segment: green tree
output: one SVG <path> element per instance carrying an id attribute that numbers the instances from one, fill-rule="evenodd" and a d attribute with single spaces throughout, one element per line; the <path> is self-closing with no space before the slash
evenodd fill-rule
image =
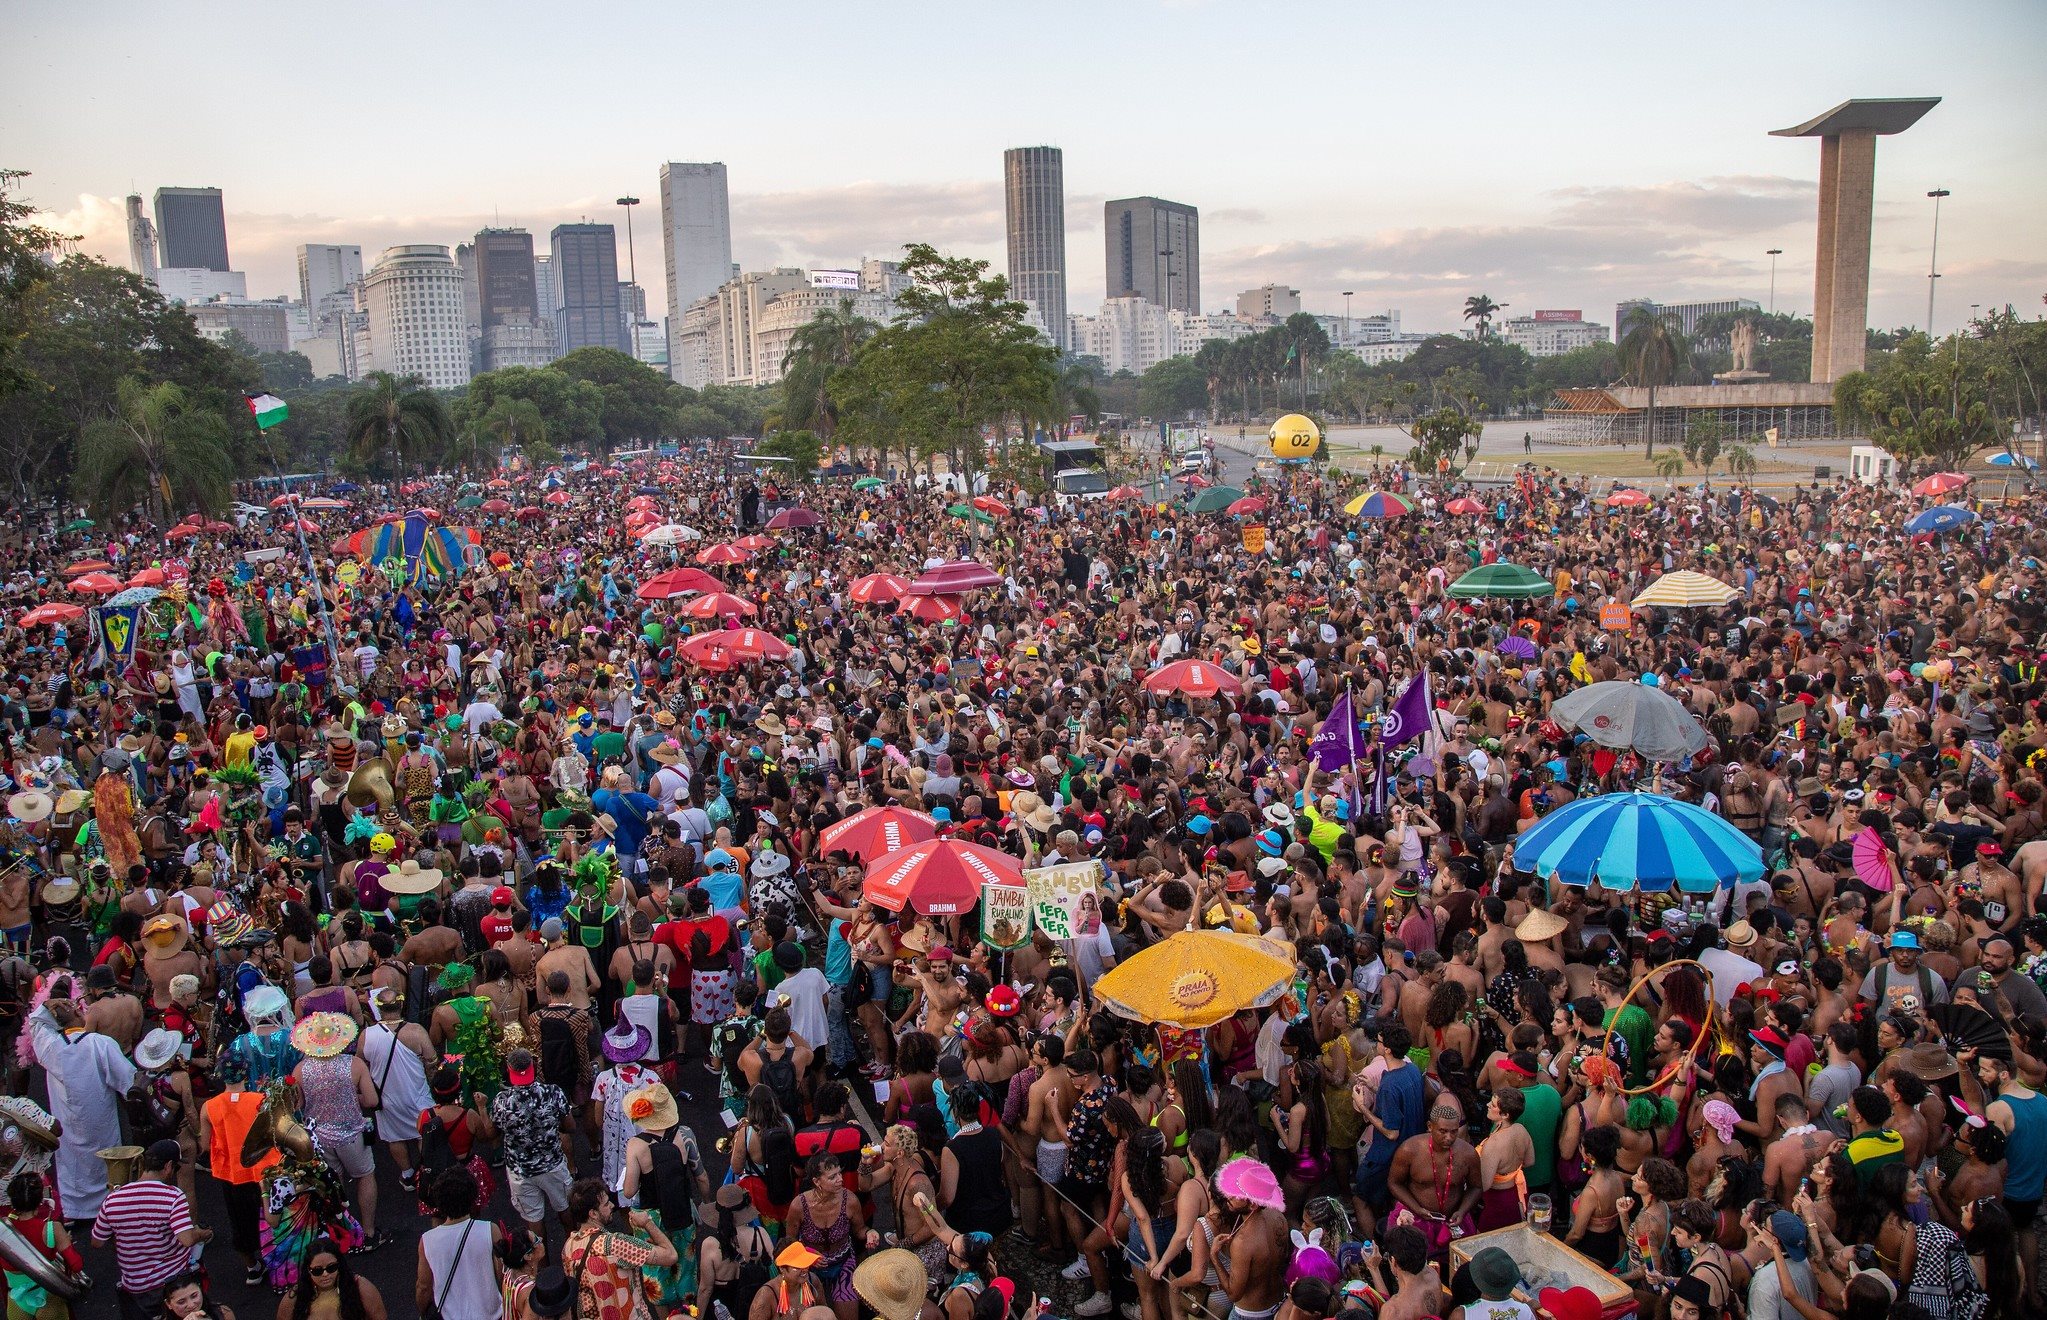
<path id="1" fill-rule="evenodd" d="M 1864 429 L 1870 441 L 1892 455 L 1908 473 L 1924 459 L 1935 471 L 1958 467 L 1981 449 L 2003 443 L 2010 426 L 1992 410 L 1991 391 L 1998 378 L 1995 369 L 1986 370 L 1978 352 L 1962 353 L 1962 344 L 1953 340 L 1934 346 L 1923 333 L 1910 335 L 1876 368 L 1847 375 L 1835 383 L 1835 406 L 1840 419 Z"/>
<path id="2" fill-rule="evenodd" d="M 1144 414 L 1153 418 L 1176 419 L 1202 408 L 1211 398 L 1208 373 L 1197 357 L 1179 356 L 1159 362 L 1142 376 L 1139 383 L 1139 405 Z"/>
<path id="3" fill-rule="evenodd" d="M 1655 437 L 1655 394 L 1658 387 L 1670 383 L 1687 360 L 1687 346 L 1681 323 L 1675 314 L 1646 305 L 1635 305 L 1628 309 L 1618 347 L 1619 362 L 1631 379 L 1648 390 L 1644 429 L 1646 439 L 1645 454 L 1653 456 Z"/>
<path id="4" fill-rule="evenodd" d="M 141 504 L 158 526 L 168 525 L 175 509 L 218 514 L 229 502 L 234 470 L 228 444 L 229 424 L 221 413 L 198 402 L 180 385 L 130 377 L 120 382 L 112 414 L 87 423 L 79 438 L 79 460 L 72 491 L 96 518 L 105 518 Z"/>
<path id="5" fill-rule="evenodd" d="M 1464 307 L 1463 318 L 1474 322 L 1480 339 L 1489 339 L 1493 318 L 1509 304 L 1495 302 L 1489 295 L 1480 294 L 1467 297 Z"/>
<path id="6" fill-rule="evenodd" d="M 850 296 L 821 311 L 793 335 L 783 363 L 783 421 L 786 426 L 814 431 L 820 438 L 832 439 L 838 427 L 838 411 L 830 392 L 830 380 L 852 363 L 862 345 L 880 329 L 877 323 L 854 312 L 855 302 Z"/>
<path id="7" fill-rule="evenodd" d="M 347 401 L 345 440 L 353 457 L 370 466 L 387 459 L 393 471 L 401 471 L 413 464 L 434 461 L 456 431 L 448 406 L 416 376 L 398 377 L 382 371 L 370 373 Z"/>
<path id="8" fill-rule="evenodd" d="M 596 404 L 603 445 L 610 449 L 680 437 L 678 411 L 693 399 L 693 392 L 624 352 L 609 348 L 589 346 L 575 350 L 551 363 L 549 368 L 573 382 L 585 382 L 600 392 Z M 559 436 L 567 443 L 580 443 L 569 429 Z"/>
<path id="9" fill-rule="evenodd" d="M 267 392 L 288 398 L 309 389 L 315 381 L 311 362 L 305 355 L 292 351 L 256 354 L 254 362 L 262 377 L 262 387 Z"/>
<path id="10" fill-rule="evenodd" d="M 1667 450 L 1653 458 L 1654 470 L 1667 480 L 1674 481 L 1683 475 L 1687 462 L 1686 454 L 1673 450 Z"/>
<path id="11" fill-rule="evenodd" d="M 500 399 L 480 421 L 480 429 L 499 449 L 516 448 L 530 459 L 536 454 L 554 452 L 545 423 L 537 405 L 527 399 Z M 494 465 L 494 457 L 486 455 L 485 466 Z"/>
<path id="12" fill-rule="evenodd" d="M 1416 471 L 1427 475 L 1436 471 L 1439 462 L 1448 461 L 1453 477 L 1475 457 L 1484 426 L 1465 409 L 1454 406 L 1444 406 L 1416 419 L 1407 429 L 1416 444 L 1409 458 Z"/>
<path id="13" fill-rule="evenodd" d="M 1727 448 L 1725 455 L 1729 472 L 1742 482 L 1749 482 L 1758 470 L 1758 460 L 1751 447 L 1744 444 L 1735 444 Z"/>
<path id="14" fill-rule="evenodd" d="M 610 441 L 604 422 L 607 399 L 605 388 L 551 365 L 546 367 L 508 367 L 476 375 L 453 408 L 453 422 L 459 427 L 484 418 L 502 401 L 523 400 L 532 403 L 540 414 L 548 439 L 558 447 L 597 447 Z M 629 422 L 624 425 L 624 439 L 634 439 Z M 615 350 L 601 349 L 595 351 L 626 358 Z"/>
<path id="15" fill-rule="evenodd" d="M 825 443 L 817 434 L 805 428 L 776 431 L 752 447 L 755 454 L 789 460 L 776 465 L 776 471 L 796 481 L 808 482 L 816 478 Z"/>
<path id="16" fill-rule="evenodd" d="M 1691 464 L 1704 473 L 1709 473 L 1733 433 L 1732 428 L 1715 417 L 1701 415 L 1690 420 L 1682 444 L 1682 460 Z"/>

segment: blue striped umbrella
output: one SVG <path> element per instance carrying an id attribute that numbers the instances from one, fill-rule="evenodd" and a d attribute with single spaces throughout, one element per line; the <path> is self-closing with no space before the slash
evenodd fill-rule
<path id="1" fill-rule="evenodd" d="M 1536 823 L 1515 842 L 1514 866 L 1581 887 L 1596 878 L 1604 888 L 1665 892 L 1675 886 L 1686 892 L 1709 892 L 1742 880 L 1758 880 L 1766 871 L 1759 846 L 1720 816 L 1693 805 L 1655 794 L 1633 792 L 1579 798 Z"/>

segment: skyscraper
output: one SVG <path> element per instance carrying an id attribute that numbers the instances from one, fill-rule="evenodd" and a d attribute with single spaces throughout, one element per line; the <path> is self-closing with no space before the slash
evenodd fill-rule
<path id="1" fill-rule="evenodd" d="M 721 163 L 666 162 L 660 167 L 659 184 L 662 212 L 668 324 L 672 332 L 681 325 L 684 308 L 716 291 L 732 277 L 730 218 L 726 167 Z M 678 356 L 670 351 L 671 374 Z"/>
<path id="2" fill-rule="evenodd" d="M 301 244 L 297 249 L 300 299 L 316 326 L 327 310 L 321 305 L 333 296 L 345 294 L 351 285 L 363 278 L 362 250 L 359 245 L 317 244 Z M 332 310 L 345 310 L 337 304 Z"/>
<path id="3" fill-rule="evenodd" d="M 1199 242 L 1198 212 L 1195 207 L 1151 197 L 1112 200 L 1105 204 L 1105 262 L 1107 299 L 1139 297 L 1168 309 L 1194 313 L 1200 311 Z"/>
<path id="4" fill-rule="evenodd" d="M 126 199 L 126 220 L 129 242 L 129 256 L 131 268 L 146 280 L 154 282 L 159 268 L 155 227 L 143 208 L 143 200 L 139 194 L 131 194 Z"/>
<path id="5" fill-rule="evenodd" d="M 467 383 L 473 374 L 466 331 L 461 272 L 445 245 L 404 245 L 385 250 L 364 280 L 371 362 L 365 365 L 400 376 L 416 375 L 432 388 L 453 388 Z"/>
<path id="6" fill-rule="evenodd" d="M 552 334 L 555 321 L 556 287 L 551 253 L 537 253 L 534 262 L 536 301 L 539 322 Z"/>
<path id="7" fill-rule="evenodd" d="M 556 226 L 551 232 L 551 252 L 555 286 L 556 346 L 561 355 L 592 345 L 630 352 L 620 312 L 615 229 L 611 224 L 580 223 Z"/>
<path id="8" fill-rule="evenodd" d="M 1067 332 L 1067 316 L 1062 149 L 1042 146 L 1008 149 L 1004 157 L 1008 274 L 1012 295 L 1032 304 L 1055 345 L 1064 349 Z"/>
<path id="9" fill-rule="evenodd" d="M 533 238 L 525 229 L 487 228 L 476 233 L 474 241 L 478 288 L 479 327 L 486 333 L 495 326 L 522 320 L 529 323 L 538 321 Z"/>
<path id="10" fill-rule="evenodd" d="M 160 246 L 160 264 L 164 267 L 206 269 L 225 272 L 229 270 L 222 192 L 217 188 L 162 187 L 154 193 L 155 220 Z"/>

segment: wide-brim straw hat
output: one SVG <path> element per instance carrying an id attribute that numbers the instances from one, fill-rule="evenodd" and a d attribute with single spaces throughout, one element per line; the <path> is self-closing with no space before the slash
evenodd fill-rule
<path id="1" fill-rule="evenodd" d="M 387 892 L 403 895 L 417 895 L 431 892 L 439 886 L 444 874 L 438 869 L 421 867 L 416 859 L 407 858 L 396 871 L 388 872 L 378 879 L 379 886 Z"/>
<path id="2" fill-rule="evenodd" d="M 1547 910 L 1537 909 L 1532 911 L 1514 928 L 1515 937 L 1525 943 L 1539 943 L 1556 937 L 1568 929 L 1568 922 Z"/>
<path id="3" fill-rule="evenodd" d="M 27 789 L 11 795 L 7 800 L 8 814 L 16 820 L 27 824 L 39 823 L 52 815 L 55 809 L 55 802 L 48 794 L 36 789 Z"/>
<path id="4" fill-rule="evenodd" d="M 924 1263 L 914 1252 L 901 1248 L 891 1248 L 873 1254 L 859 1264 L 854 1273 L 853 1285 L 857 1295 L 886 1320 L 914 1320 L 922 1311 L 929 1285 L 929 1275 Z"/>
<path id="5" fill-rule="evenodd" d="M 623 1101 L 623 1114 L 642 1132 L 661 1132 L 675 1127 L 679 1121 L 679 1112 L 673 1095 L 664 1084 L 657 1082 L 627 1093 Z"/>

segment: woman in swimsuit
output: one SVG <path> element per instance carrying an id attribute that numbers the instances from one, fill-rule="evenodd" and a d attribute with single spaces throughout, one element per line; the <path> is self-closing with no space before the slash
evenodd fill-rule
<path id="1" fill-rule="evenodd" d="M 1520 1090 L 1508 1088 L 1495 1091 L 1485 1113 L 1494 1126 L 1478 1147 L 1481 1183 L 1484 1189 L 1477 1213 L 1476 1230 L 1483 1232 L 1521 1222 L 1525 1215 L 1527 1192 L 1524 1170 L 1534 1159 L 1532 1136 L 1518 1123 L 1527 1101 Z"/>
<path id="2" fill-rule="evenodd" d="M 1596 1126 L 1585 1133 L 1580 1146 L 1589 1173 L 1585 1185 L 1574 1201 L 1572 1224 L 1565 1241 L 1603 1268 L 1611 1270 L 1620 1262 L 1624 1249 L 1618 1203 L 1627 1190 L 1627 1180 L 1615 1166 L 1620 1142 L 1618 1130 L 1611 1126 Z"/>
<path id="3" fill-rule="evenodd" d="M 1150 1120 L 1165 1140 L 1169 1151 L 1176 1154 L 1186 1149 L 1191 1133 L 1216 1127 L 1214 1107 L 1198 1063 L 1183 1060 L 1172 1065 L 1165 1103 Z"/>
<path id="4" fill-rule="evenodd" d="M 862 1239 L 870 1250 L 879 1245 L 879 1236 L 868 1230 L 856 1195 L 846 1189 L 838 1157 L 825 1151 L 812 1156 L 805 1169 L 809 1186 L 795 1198 L 789 1208 L 784 1241 L 800 1240 L 822 1258 L 812 1270 L 824 1289 L 839 1320 L 858 1320 L 859 1302 L 853 1284 L 855 1242 Z"/>
<path id="5" fill-rule="evenodd" d="M 1653 1311 L 1655 1298 L 1650 1289 L 1651 1275 L 1667 1271 L 1670 1266 L 1672 1207 L 1683 1198 L 1686 1187 L 1684 1175 L 1671 1163 L 1660 1158 L 1651 1158 L 1631 1177 L 1630 1194 L 1619 1198 L 1616 1204 L 1620 1212 L 1624 1239 L 1628 1246 L 1627 1269 L 1618 1276 L 1635 1287 L 1646 1310 Z"/>
<path id="6" fill-rule="evenodd" d="M 1215 1207 L 1208 1183 L 1221 1159 L 1222 1141 L 1212 1126 L 1202 1126 L 1186 1137 L 1182 1159 L 1187 1172 L 1175 1194 L 1175 1219 L 1171 1237 L 1147 1270 L 1167 1286 L 1166 1295 L 1175 1320 L 1183 1320 L 1193 1307 L 1206 1307 L 1213 1315 L 1226 1312 L 1215 1308 L 1210 1300 L 1220 1287 L 1209 1248 L 1217 1229 L 1209 1216 Z M 1186 1268 L 1176 1273 L 1173 1268 L 1185 1254 Z"/>
<path id="7" fill-rule="evenodd" d="M 885 1108 L 886 1120 L 891 1123 L 905 1122 L 912 1107 L 933 1103 L 938 1051 L 937 1040 L 926 1032 L 913 1030 L 901 1034 L 896 1043 L 896 1076 L 891 1082 Z"/>

